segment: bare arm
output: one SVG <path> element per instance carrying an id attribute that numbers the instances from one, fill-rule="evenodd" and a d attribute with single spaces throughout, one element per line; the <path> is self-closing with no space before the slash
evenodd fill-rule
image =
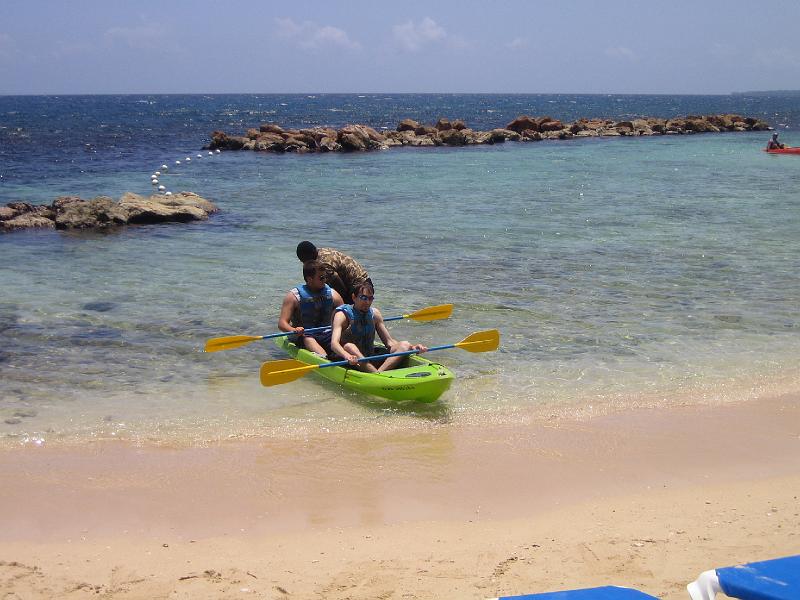
<path id="1" fill-rule="evenodd" d="M 344 302 L 342 296 L 334 289 L 332 289 L 332 297 L 333 301 L 334 309 L 340 306 L 345 303 Z"/>
<path id="2" fill-rule="evenodd" d="M 332 324 L 331 347 L 332 351 L 344 359 L 349 361 L 353 365 L 357 364 L 358 357 L 346 351 L 341 344 L 341 336 L 347 324 L 347 317 L 341 310 L 334 313 Z"/>
<path id="3" fill-rule="evenodd" d="M 303 327 L 295 327 L 291 324 L 291 320 L 294 310 L 298 307 L 299 303 L 297 299 L 291 291 L 285 296 L 282 304 L 278 323 L 278 327 L 281 331 L 288 332 L 294 332 L 300 334 L 304 331 Z"/>

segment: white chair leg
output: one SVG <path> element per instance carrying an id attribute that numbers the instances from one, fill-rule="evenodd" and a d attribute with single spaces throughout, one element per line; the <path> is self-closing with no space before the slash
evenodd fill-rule
<path id="1" fill-rule="evenodd" d="M 689 595 L 692 600 L 714 600 L 717 593 L 722 592 L 715 570 L 709 570 L 702 573 L 697 580 L 689 584 L 687 588 Z"/>

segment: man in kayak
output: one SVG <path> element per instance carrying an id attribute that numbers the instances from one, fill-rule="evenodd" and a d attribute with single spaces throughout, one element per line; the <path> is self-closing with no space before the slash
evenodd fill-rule
<path id="1" fill-rule="evenodd" d="M 296 253 L 299 259 L 304 263 L 310 260 L 316 260 L 323 264 L 327 284 L 339 293 L 345 302 L 349 302 L 352 289 L 365 282 L 372 284 L 366 269 L 351 257 L 337 250 L 330 248 L 318 248 L 309 241 L 304 241 L 297 245 Z"/>
<path id="2" fill-rule="evenodd" d="M 767 150 L 784 149 L 786 144 L 778 143 L 778 132 L 774 132 L 770 140 L 767 145 Z"/>
<path id="3" fill-rule="evenodd" d="M 322 356 L 326 356 L 330 350 L 331 329 L 309 333 L 305 333 L 306 329 L 330 326 L 334 310 L 343 304 L 340 294 L 325 283 L 324 269 L 320 262 L 311 260 L 303 264 L 304 284 L 291 289 L 286 295 L 282 304 L 278 324 L 279 330 L 296 334 L 294 341 L 297 345 Z"/>
<path id="4" fill-rule="evenodd" d="M 346 360 L 352 365 L 368 372 L 383 372 L 399 367 L 405 357 L 401 356 L 385 358 L 378 366 L 371 361 L 358 362 L 359 358 L 384 353 L 391 353 L 417 350 L 422 353 L 427 351 L 427 347 L 420 344 L 413 345 L 406 341 L 397 341 L 390 334 L 379 310 L 373 307 L 374 289 L 371 283 L 367 282 L 357 285 L 352 294 L 353 305 L 345 304 L 336 309 L 333 316 L 331 347 L 334 353 Z M 387 349 L 376 351 L 374 344 L 376 332 Z"/>

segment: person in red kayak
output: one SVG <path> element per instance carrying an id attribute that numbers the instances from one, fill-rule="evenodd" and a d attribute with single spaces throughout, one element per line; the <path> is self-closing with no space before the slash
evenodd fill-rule
<path id="1" fill-rule="evenodd" d="M 340 294 L 325 283 L 324 265 L 314 260 L 304 263 L 303 270 L 304 284 L 291 289 L 286 295 L 283 301 L 277 327 L 282 331 L 295 333 L 293 341 L 298 346 L 325 357 L 330 350 L 331 329 L 306 334 L 305 329 L 330 326 L 334 310 L 343 304 Z"/>
<path id="2" fill-rule="evenodd" d="M 766 150 L 785 149 L 786 145 L 778 142 L 778 132 L 773 132 L 772 136 L 767 145 Z"/>
<path id="3" fill-rule="evenodd" d="M 417 350 L 422 353 L 427 351 L 427 347 L 420 344 L 412 344 L 407 341 L 397 341 L 389 333 L 380 311 L 372 306 L 374 298 L 374 289 L 371 283 L 365 282 L 355 287 L 352 296 L 353 305 L 344 304 L 336 309 L 333 316 L 331 339 L 331 348 L 333 352 L 361 370 L 374 373 L 387 371 L 399 367 L 404 360 L 404 356 L 385 358 L 382 363 L 375 364 L 371 361 L 358 362 L 359 358 L 383 353 L 391 353 Z M 380 347 L 377 352 L 374 344 L 376 332 L 386 348 L 386 352 Z"/>

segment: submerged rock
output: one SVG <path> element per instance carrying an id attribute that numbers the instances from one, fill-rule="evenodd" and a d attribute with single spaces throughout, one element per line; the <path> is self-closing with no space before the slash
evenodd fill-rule
<path id="1" fill-rule="evenodd" d="M 145 197 L 130 192 L 123 195 L 119 202 L 102 195 L 88 201 L 74 196 L 59 197 L 49 206 L 37 205 L 21 202 L 12 202 L 0 208 L 0 231 L 9 231 L 33 228 L 79 229 L 105 229 L 130 224 L 143 224 L 169 222 L 185 222 L 208 219 L 208 215 L 219 211 L 215 204 L 191 192 L 180 192 L 170 196 L 156 195 Z"/>

